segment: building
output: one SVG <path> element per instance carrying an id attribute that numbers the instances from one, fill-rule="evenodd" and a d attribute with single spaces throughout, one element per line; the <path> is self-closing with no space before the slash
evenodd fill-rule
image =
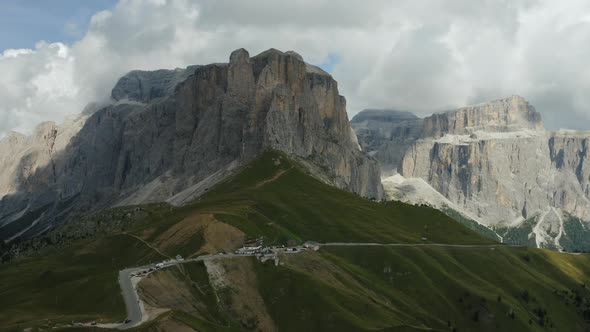
<path id="1" fill-rule="evenodd" d="M 310 249 L 315 251 L 319 250 L 320 246 L 321 245 L 317 242 L 313 241 L 306 241 L 303 245 L 304 248 Z"/>
<path id="2" fill-rule="evenodd" d="M 235 253 L 238 254 L 254 254 L 258 253 L 262 250 L 262 246 L 252 246 L 250 247 L 244 247 L 237 249 Z"/>
<path id="3" fill-rule="evenodd" d="M 259 237 L 246 239 L 243 243 L 243 247 L 237 250 L 236 251 L 237 254 L 254 254 L 258 253 L 262 250 L 263 246 L 263 237 L 261 236 Z"/>
<path id="4" fill-rule="evenodd" d="M 261 235 L 260 237 L 254 238 L 249 238 L 245 240 L 244 241 L 243 246 L 244 248 L 249 247 L 262 247 L 263 245 L 263 238 Z"/>

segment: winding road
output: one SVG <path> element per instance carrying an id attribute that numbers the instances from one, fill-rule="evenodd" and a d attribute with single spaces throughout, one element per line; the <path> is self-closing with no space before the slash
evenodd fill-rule
<path id="1" fill-rule="evenodd" d="M 145 313 L 144 304 L 139 298 L 136 287 L 142 277 L 134 276 L 139 272 L 149 270 L 153 265 L 142 266 L 124 269 L 119 272 L 119 282 L 126 307 L 128 316 L 126 322 L 113 327 L 123 330 L 138 326 L 147 321 L 149 317 Z M 509 247 L 526 247 L 519 245 L 491 244 L 487 245 L 467 244 L 452 244 L 418 243 L 413 244 L 403 243 L 390 243 L 386 244 L 380 243 L 333 242 L 329 243 L 317 244 L 321 247 L 337 247 L 341 246 L 352 247 L 374 246 L 387 247 L 439 247 L 462 248 L 488 248 Z M 178 261 L 179 260 L 166 261 L 161 269 L 185 263 L 221 259 L 228 259 L 237 257 L 254 256 L 256 254 L 231 254 L 204 255 L 195 258 Z M 286 253 L 298 253 L 308 250 L 300 246 L 280 249 L 280 251 Z M 114 324 L 98 324 L 97 326 L 109 327 L 112 328 Z M 295 251 L 291 250 L 294 248 L 298 249 Z"/>
<path id="2" fill-rule="evenodd" d="M 142 319 L 142 312 L 141 303 L 138 296 L 135 286 L 132 281 L 131 274 L 139 271 L 139 268 L 132 268 L 128 269 L 122 270 L 119 273 L 119 283 L 121 287 L 122 293 L 126 307 L 128 317 L 127 318 L 126 322 L 116 328 L 125 329 L 133 327 L 141 323 Z"/>
<path id="3" fill-rule="evenodd" d="M 139 298 L 136 286 L 143 277 L 135 276 L 139 273 L 153 268 L 153 264 L 142 266 L 124 269 L 119 272 L 119 282 L 126 307 L 127 313 L 127 317 L 126 322 L 118 325 L 114 328 L 121 329 L 127 329 L 138 326 L 145 322 L 148 318 L 145 314 L 144 304 Z M 182 260 L 174 260 L 163 263 L 163 267 L 155 270 L 146 274 L 152 273 L 162 269 L 181 264 L 202 261 L 218 259 L 228 259 L 237 257 L 254 256 L 254 254 L 230 254 L 205 255 L 190 259 Z M 103 324 L 107 327 L 112 327 L 112 324 Z"/>

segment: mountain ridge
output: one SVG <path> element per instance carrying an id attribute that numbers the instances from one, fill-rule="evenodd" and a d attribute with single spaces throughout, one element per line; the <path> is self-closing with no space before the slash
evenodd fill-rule
<path id="1" fill-rule="evenodd" d="M 582 220 L 590 221 L 590 156 L 589 152 L 590 134 L 586 132 L 572 131 L 545 132 L 541 117 L 523 97 L 512 96 L 507 98 L 467 107 L 417 120 L 412 123 L 401 121 L 388 126 L 367 122 L 363 127 L 353 120 L 352 124 L 359 136 L 360 144 L 380 161 L 383 177 L 399 173 L 408 179 L 417 178 L 422 179 L 451 202 L 489 228 L 519 227 L 520 222 L 549 213 L 548 208 L 554 208 L 567 221 L 566 213 Z M 527 236 L 538 239 L 531 241 L 537 245 L 560 249 L 560 245 L 553 245 L 555 238 L 560 240 L 565 226 L 561 223 L 553 223 L 543 218 L 537 218 L 538 228 L 528 230 Z M 590 250 L 586 243 L 580 246 L 568 245 L 567 250 Z"/>
<path id="2" fill-rule="evenodd" d="M 201 194 L 233 171 L 267 149 L 277 149 L 309 163 L 318 177 L 340 188 L 344 188 L 366 197 L 381 198 L 382 192 L 377 163 L 360 150 L 346 113 L 346 101 L 338 92 L 337 82 L 327 73 L 303 61 L 302 57 L 294 52 L 282 52 L 272 49 L 251 58 L 244 48 L 232 52 L 228 63 L 189 67 L 183 70 L 163 71 L 152 73 L 133 71 L 119 80 L 112 93 L 115 102 L 94 112 L 86 118 L 81 117 L 79 130 L 52 124 L 40 126 L 30 146 L 8 147 L 8 140 L 1 141 L 3 155 L 0 159 L 12 171 L 3 173 L 4 182 L 0 180 L 0 238 L 6 240 L 18 234 L 25 237 L 34 235 L 56 225 L 75 214 L 120 204 L 137 204 L 170 200 L 181 204 Z M 10 153 L 17 150 L 23 154 Z"/>
<path id="3" fill-rule="evenodd" d="M 396 202 L 375 202 L 318 181 L 307 169 L 281 152 L 270 151 L 264 153 L 190 204 L 175 207 L 165 203 L 108 209 L 50 232 L 51 243 L 35 256 L 21 258 L 2 266 L 0 277 L 1 331 L 54 327 L 58 332 L 76 329 L 74 322 L 88 323 L 80 329 L 92 329 L 91 322 L 119 325 L 125 320 L 125 307 L 118 283 L 119 269 L 150 264 L 181 254 L 185 263 L 153 271 L 136 282 L 139 296 L 145 306 L 170 309 L 161 315 L 149 312 L 150 320 L 129 331 L 177 331 L 181 329 L 223 331 L 250 331 L 255 328 L 264 331 L 364 331 L 475 330 L 538 331 L 547 328 L 571 331 L 582 330 L 588 326 L 590 260 L 588 255 L 572 255 L 517 246 L 505 246 L 478 235 L 435 209 Z M 358 244 L 322 246 L 317 250 L 278 253 L 275 258 L 236 257 L 222 259 L 242 245 L 244 237 L 263 235 L 265 246 L 300 244 L 308 240 Z M 192 258 L 216 257 L 208 263 L 188 261 Z M 390 246 L 362 245 L 385 243 L 403 244 Z"/>

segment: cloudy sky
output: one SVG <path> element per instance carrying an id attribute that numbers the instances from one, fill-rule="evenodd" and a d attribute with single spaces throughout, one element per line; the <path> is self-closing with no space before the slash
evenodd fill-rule
<path id="1" fill-rule="evenodd" d="M 106 100 L 116 79 L 130 70 L 184 67 L 188 65 L 227 61 L 231 50 L 244 47 L 253 55 L 271 47 L 283 50 L 295 50 L 309 62 L 327 69 L 339 82 L 340 92 L 348 99 L 348 111 L 351 116 L 364 108 L 396 108 L 424 114 L 516 94 L 524 96 L 542 113 L 548 128 L 590 129 L 590 0 L 541 1 L 529 0 L 485 1 L 460 0 L 336 1 L 311 0 L 297 1 L 258 0 L 239 1 L 215 0 L 192 1 L 188 0 L 55 0 L 50 2 L 38 0 L 5 0 L 0 3 L 0 136 L 12 129 L 28 133 L 38 122 L 48 120 L 61 121 L 66 115 L 79 113 L 88 102 Z"/>

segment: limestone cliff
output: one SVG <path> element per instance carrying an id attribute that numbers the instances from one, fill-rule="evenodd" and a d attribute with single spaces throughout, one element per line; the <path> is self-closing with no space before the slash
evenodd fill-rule
<path id="1" fill-rule="evenodd" d="M 519 96 L 512 96 L 508 98 L 492 101 L 477 105 L 461 108 L 456 110 L 432 115 L 424 119 L 424 123 L 422 131 L 422 137 L 439 137 L 447 134 L 454 135 L 458 135 L 471 134 L 478 131 L 491 132 L 504 132 L 517 131 L 525 129 L 536 130 L 543 130 L 543 125 L 540 114 L 525 100 Z"/>
<path id="2" fill-rule="evenodd" d="M 536 219 L 536 228 L 529 230 L 532 242 L 539 246 L 563 249 L 559 239 L 566 238 L 564 222 L 569 215 L 581 220 L 590 221 L 590 152 L 588 146 L 590 142 L 590 133 L 568 131 L 554 132 L 545 131 L 539 114 L 521 97 L 513 96 L 508 98 L 431 116 L 424 119 L 418 135 L 414 125 L 406 125 L 409 136 L 395 139 L 404 141 L 406 146 L 402 148 L 389 148 L 394 145 L 387 142 L 376 148 L 378 159 L 386 153 L 398 156 L 398 164 L 390 164 L 389 159 L 383 160 L 384 172 L 399 173 L 408 179 L 417 178 L 422 179 L 462 211 L 483 224 L 493 228 L 509 228 L 518 227 L 528 220 Z M 361 132 L 360 139 L 362 145 L 366 141 Z M 397 127 L 394 132 L 401 131 Z M 548 220 L 561 221 L 556 223 Z"/>
<path id="3" fill-rule="evenodd" d="M 361 151 L 347 117 L 345 100 L 338 92 L 337 82 L 327 73 L 306 63 L 296 52 L 282 52 L 272 49 L 251 58 L 245 49 L 232 52 L 229 62 L 169 71 L 132 72 L 121 79 L 112 91 L 114 103 L 77 122 L 76 126 L 48 124 L 41 125 L 31 139 L 20 135 L 11 135 L 0 142 L 0 164 L 5 170 L 0 178 L 0 238 L 7 239 L 18 235 L 31 236 L 66 219 L 72 214 L 107 206 L 163 201 L 181 204 L 200 195 L 208 188 L 267 149 L 280 150 L 305 163 L 317 176 L 334 185 L 366 197 L 381 198 L 382 190 L 377 163 Z"/>
<path id="4" fill-rule="evenodd" d="M 423 120 L 411 113 L 392 110 L 363 110 L 351 120 L 351 124 L 357 135 L 363 150 L 367 151 L 380 162 L 383 176 L 387 176 L 392 174 L 400 163 L 406 150 L 422 135 Z"/>

